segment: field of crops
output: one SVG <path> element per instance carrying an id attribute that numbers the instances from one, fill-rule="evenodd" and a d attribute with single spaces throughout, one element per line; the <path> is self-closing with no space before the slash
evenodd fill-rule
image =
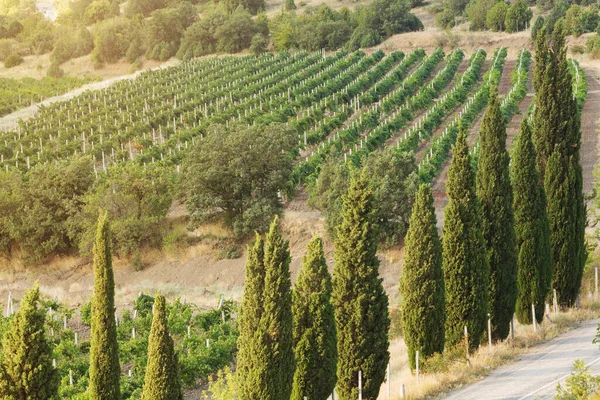
<path id="1" fill-rule="evenodd" d="M 34 166 L 84 154 L 91 155 L 96 161 L 98 174 L 116 164 L 131 162 L 141 165 L 153 163 L 178 171 L 185 151 L 209 133 L 212 124 L 266 124 L 272 122 L 286 122 L 297 130 L 299 141 L 295 151 L 298 158 L 292 186 L 315 178 L 322 163 L 329 157 L 341 157 L 358 164 L 363 156 L 384 146 L 394 146 L 403 151 L 423 151 L 420 167 L 420 177 L 424 182 L 433 179 L 446 159 L 460 125 L 468 127 L 485 108 L 491 86 L 499 82 L 507 52 L 500 47 L 490 56 L 481 49 L 467 58 L 460 48 L 446 55 L 440 48 L 429 54 L 419 49 L 407 54 L 397 50 L 387 55 L 380 50 L 368 55 L 361 51 L 349 54 L 341 52 L 326 56 L 320 53 L 270 54 L 260 56 L 232 57 L 188 62 L 172 68 L 145 73 L 136 80 L 120 82 L 106 89 L 87 93 L 68 101 L 43 108 L 36 116 L 0 135 L 0 160 L 5 170 L 16 169 L 26 171 Z M 530 54 L 524 50 L 520 54 L 510 91 L 503 96 L 503 112 L 509 119 L 526 93 Z"/>

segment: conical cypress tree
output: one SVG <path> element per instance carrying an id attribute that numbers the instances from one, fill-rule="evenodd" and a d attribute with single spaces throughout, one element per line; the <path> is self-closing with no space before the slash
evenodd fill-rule
<path id="1" fill-rule="evenodd" d="M 59 378 L 57 372 L 52 366 L 52 351 L 46 338 L 44 326 L 45 320 L 45 311 L 38 308 L 39 298 L 39 285 L 37 282 L 34 287 L 27 292 L 22 302 L 21 308 L 11 320 L 2 342 L 2 350 L 3 358 L 0 363 L 0 399 L 14 399 L 43 400 L 55 398 L 59 385 Z"/>
<path id="2" fill-rule="evenodd" d="M 336 263 L 333 275 L 333 298 L 338 338 L 337 392 L 341 400 L 355 400 L 358 395 L 358 373 L 362 370 L 363 399 L 368 400 L 376 399 L 384 379 L 389 358 L 389 349 L 388 333 L 390 322 L 388 310 L 388 299 L 379 276 L 379 261 L 376 255 L 378 238 L 376 227 L 374 198 L 365 174 L 353 173 L 348 192 L 344 197 L 343 213 L 343 221 L 339 229 L 335 245 L 335 259 Z"/>
<path id="3" fill-rule="evenodd" d="M 424 358 L 443 351 L 444 347 L 445 323 L 445 307 L 444 284 L 442 265 L 442 247 L 438 232 L 431 188 L 428 184 L 422 184 L 419 189 L 413 206 L 406 238 L 405 259 L 400 284 L 400 293 L 402 297 L 402 323 L 405 341 L 408 348 L 409 365 L 413 370 L 416 365 L 415 355 L 417 350 Z"/>
<path id="4" fill-rule="evenodd" d="M 264 339 L 265 335 L 260 328 L 260 322 L 263 312 L 263 299 L 265 274 L 264 257 L 264 239 L 257 233 L 254 245 L 248 249 L 248 259 L 246 263 L 246 275 L 239 320 L 239 328 L 237 366 L 237 373 L 241 399 L 250 400 L 261 398 L 267 398 L 264 390 L 266 386 L 266 367 L 267 351 Z"/>
<path id="5" fill-rule="evenodd" d="M 535 305 L 537 322 L 541 322 L 544 314 L 545 300 L 550 289 L 553 266 L 550 239 L 550 229 L 546 209 L 546 198 L 544 189 L 540 181 L 539 173 L 536 162 L 536 154 L 532 139 L 532 133 L 526 118 L 524 118 L 513 149 L 512 158 L 512 181 L 514 192 L 514 199 L 515 229 L 517 236 L 518 260 L 518 294 L 516 306 L 516 315 L 519 322 L 523 324 L 532 324 L 531 304 Z"/>
<path id="6" fill-rule="evenodd" d="M 534 73 L 533 84 L 535 92 L 539 91 L 541 86 L 544 79 L 544 73 L 547 65 L 548 51 L 547 43 L 548 39 L 545 27 L 539 30 L 534 39 L 535 43 L 534 66 Z"/>
<path id="7" fill-rule="evenodd" d="M 263 294 L 262 299 L 264 310 L 260 323 L 261 328 L 266 335 L 267 351 L 267 361 L 268 365 L 266 373 L 267 386 L 266 391 L 268 395 L 264 398 L 276 400 L 289 400 L 291 392 L 295 366 L 292 342 L 292 305 L 291 282 L 289 267 L 291 260 L 289 252 L 289 243 L 283 239 L 279 231 L 279 221 L 277 215 L 271 224 L 269 232 L 266 237 L 264 257 L 265 277 Z"/>
<path id="8" fill-rule="evenodd" d="M 574 304 L 579 293 L 583 271 L 583 265 L 579 265 L 581 258 L 577 232 L 578 220 L 578 214 L 576 196 L 577 182 L 577 172 L 572 161 L 573 156 L 567 158 L 562 155 L 561 146 L 557 146 L 554 152 L 548 160 L 546 174 L 545 185 L 548 195 L 548 218 L 550 222 L 551 231 L 550 235 L 553 253 L 554 267 L 552 283 L 557 292 L 558 304 L 564 307 L 569 307 Z"/>
<path id="9" fill-rule="evenodd" d="M 148 358 L 141 400 L 183 400 L 181 385 L 178 374 L 178 364 L 173 341 L 169 333 L 167 325 L 167 313 L 164 296 L 156 295 L 154 302 L 154 312 L 151 329 L 148 341 Z"/>
<path id="10" fill-rule="evenodd" d="M 554 263 L 553 288 L 557 290 L 558 300 L 561 306 L 570 306 L 574 304 L 579 293 L 583 271 L 587 255 L 585 245 L 586 210 L 583 194 L 583 186 L 582 169 L 580 163 L 580 116 L 572 90 L 572 78 L 568 65 L 562 22 L 558 22 L 552 34 L 552 39 L 546 46 L 546 66 L 539 80 L 535 101 L 536 107 L 534 115 L 534 139 L 541 176 L 545 186 L 548 204 L 548 218 L 550 222 L 552 251 Z M 547 172 L 550 157 L 555 157 L 552 173 Z M 565 182 L 560 179 L 568 179 L 570 183 Z"/>
<path id="11" fill-rule="evenodd" d="M 296 365 L 291 400 L 303 400 L 305 396 L 310 399 L 319 400 L 326 400 L 331 394 L 335 386 L 336 380 L 337 352 L 337 339 L 335 327 L 334 309 L 331 301 L 332 283 L 327 267 L 321 238 L 315 236 L 308 244 L 307 253 L 303 259 L 303 265 L 296 282 L 293 293 L 293 336 Z"/>
<path id="12" fill-rule="evenodd" d="M 120 400 L 120 368 L 118 356 L 118 348 L 116 330 L 114 296 L 114 281 L 110 243 L 110 230 L 107 213 L 103 212 L 99 218 L 97 232 L 94 248 L 94 291 L 92 299 L 92 314 L 90 360 L 90 396 L 96 400 Z"/>
<path id="13" fill-rule="evenodd" d="M 446 343 L 451 347 L 463 341 L 464 327 L 468 328 L 470 349 L 476 349 L 487 326 L 489 275 L 489 266 L 486 255 L 485 242 L 481 230 L 481 207 L 476 196 L 475 174 L 472 168 L 466 140 L 466 132 L 461 129 L 454 148 L 446 186 L 449 201 L 444 211 L 443 246 L 443 260 L 444 280 L 446 291 Z"/>
<path id="14" fill-rule="evenodd" d="M 480 141 L 480 153 L 477 168 L 477 195 L 480 201 L 482 209 L 482 231 L 486 244 L 486 254 L 490 269 L 489 304 L 489 310 L 492 326 L 492 340 L 502 340 L 507 337 L 510 331 L 510 323 L 513 317 L 517 295 L 517 270 L 516 237 L 514 228 L 513 197 L 509 168 L 510 158 L 506 148 L 506 127 L 497 96 L 497 87 L 492 87 L 489 103 L 484 115 L 479 135 Z"/>

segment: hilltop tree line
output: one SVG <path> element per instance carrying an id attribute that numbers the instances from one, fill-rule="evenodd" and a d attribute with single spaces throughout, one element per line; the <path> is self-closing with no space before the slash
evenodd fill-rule
<path id="1" fill-rule="evenodd" d="M 90 54 L 95 67 L 100 68 L 105 64 L 114 63 L 124 59 L 138 68 L 144 58 L 163 61 L 175 56 L 183 60 L 215 53 L 236 53 L 249 48 L 255 54 L 264 52 L 270 47 L 279 50 L 297 49 L 314 51 L 322 49 L 333 50 L 344 48 L 352 50 L 375 45 L 393 34 L 423 29 L 422 23 L 410 10 L 411 6 L 407 0 L 377 0 L 367 6 L 358 6 L 353 10 L 346 8 L 336 11 L 325 5 L 305 8 L 303 12 L 293 10 L 297 8 L 293 1 L 272 19 L 266 18 L 264 0 L 226 0 L 216 3 L 200 1 L 162 0 L 130 0 L 123 6 L 119 0 L 72 0 L 62 9 L 55 23 L 47 19 L 29 2 L 22 0 L 0 6 L 7 15 L 0 18 L 0 60 L 12 66 L 20 64 L 23 55 L 51 53 L 51 66 L 47 74 L 57 77 L 62 76 L 61 64 L 71 59 Z"/>
<path id="2" fill-rule="evenodd" d="M 564 43 L 564 33 L 560 24 L 552 33 L 540 32 L 536 42 L 536 65 L 534 77 L 535 109 L 531 123 L 526 116 L 522 122 L 512 154 L 512 164 L 506 149 L 506 124 L 500 111 L 497 95 L 493 90 L 479 133 L 480 149 L 475 171 L 471 161 L 465 132 L 460 133 L 455 144 L 447 182 L 448 204 L 444 211 L 444 226 L 441 241 L 438 235 L 431 190 L 427 185 L 421 186 L 414 205 L 406 241 L 404 272 L 401 281 L 403 327 L 411 366 L 415 368 L 415 353 L 419 350 L 424 358 L 467 340 L 470 349 L 475 350 L 486 333 L 487 319 L 491 321 L 491 340 L 503 340 L 508 336 L 513 313 L 521 323 L 541 322 L 544 316 L 544 304 L 556 293 L 558 305 L 571 308 L 577 302 L 586 258 L 585 234 L 586 214 L 582 188 L 582 172 L 580 162 L 580 113 L 572 91 L 572 77 L 569 71 Z"/>

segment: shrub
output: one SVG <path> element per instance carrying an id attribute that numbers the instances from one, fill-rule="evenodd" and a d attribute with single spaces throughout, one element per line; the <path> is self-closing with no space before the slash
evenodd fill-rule
<path id="1" fill-rule="evenodd" d="M 47 75 L 48 77 L 57 78 L 61 78 L 64 76 L 64 72 L 57 63 L 54 62 L 53 61 L 47 71 Z"/>
<path id="2" fill-rule="evenodd" d="M 230 244 L 225 247 L 221 249 L 218 255 L 218 259 L 237 259 L 241 257 L 242 253 L 241 249 L 237 245 L 233 244 Z"/>
<path id="3" fill-rule="evenodd" d="M 489 10 L 486 16 L 486 24 L 489 29 L 493 31 L 504 31 L 506 17 L 509 6 L 501 0 L 493 7 Z"/>
<path id="4" fill-rule="evenodd" d="M 264 53 L 267 49 L 268 43 L 268 39 L 263 35 L 259 33 L 257 33 L 252 39 L 250 49 L 251 52 L 256 55 Z"/>
<path id="5" fill-rule="evenodd" d="M 0 61 L 4 61 L 8 56 L 17 52 L 17 48 L 18 44 L 15 40 L 11 39 L 0 39 Z"/>
<path id="6" fill-rule="evenodd" d="M 20 55 L 16 53 L 11 53 L 4 61 L 4 66 L 7 68 L 11 68 L 19 65 L 23 63 L 23 59 Z"/>

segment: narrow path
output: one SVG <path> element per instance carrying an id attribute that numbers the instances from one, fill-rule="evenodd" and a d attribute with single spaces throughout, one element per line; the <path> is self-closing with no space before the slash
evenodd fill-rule
<path id="1" fill-rule="evenodd" d="M 11 130 L 15 128 L 19 120 L 25 120 L 35 115 L 41 106 L 47 106 L 56 102 L 66 101 L 87 91 L 104 89 L 119 81 L 134 79 L 142 73 L 148 71 L 148 69 L 138 71 L 132 74 L 126 75 L 88 84 L 61 95 L 48 98 L 39 103 L 36 103 L 28 107 L 23 108 L 0 118 L 0 130 Z M 158 67 L 150 69 L 152 70 L 171 67 L 179 64 L 180 61 L 174 59 Z"/>
<path id="2" fill-rule="evenodd" d="M 564 387 L 564 379 L 570 375 L 575 360 L 582 359 L 589 366 L 593 374 L 600 374 L 600 350 L 598 345 L 591 343 L 595 336 L 599 320 L 584 322 L 581 327 L 559 336 L 543 345 L 534 348 L 522 356 L 519 361 L 499 368 L 482 380 L 467 387 L 450 393 L 445 399 L 452 400 L 506 400 L 553 399 L 558 382 Z"/>

